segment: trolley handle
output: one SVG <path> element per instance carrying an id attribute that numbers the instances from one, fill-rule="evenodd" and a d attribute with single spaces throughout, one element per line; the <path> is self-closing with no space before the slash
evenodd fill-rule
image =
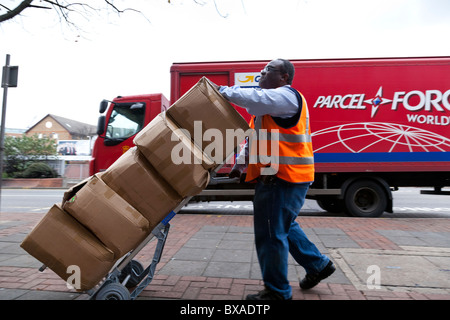
<path id="1" fill-rule="evenodd" d="M 212 185 L 225 184 L 238 183 L 240 182 L 240 178 L 238 177 L 234 178 L 224 177 L 211 177 L 210 180 L 209 184 Z"/>

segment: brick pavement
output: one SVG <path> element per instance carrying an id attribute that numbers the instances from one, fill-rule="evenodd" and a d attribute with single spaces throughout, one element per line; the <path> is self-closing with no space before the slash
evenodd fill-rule
<path id="1" fill-rule="evenodd" d="M 293 266 L 294 280 L 290 280 L 293 287 L 293 300 L 377 300 L 381 299 L 424 300 L 450 299 L 450 285 L 439 288 L 433 284 L 429 287 L 393 284 L 389 284 L 380 290 L 367 288 L 361 280 L 361 275 L 353 263 L 359 258 L 365 255 L 380 258 L 393 258 L 412 257 L 434 264 L 438 273 L 448 277 L 450 261 L 450 219 L 395 218 L 379 218 L 375 219 L 336 217 L 299 217 L 298 221 L 313 241 L 333 259 L 338 267 L 336 274 L 325 280 L 316 287 L 307 291 L 300 291 L 295 276 L 301 276 L 301 268 Z M 213 246 L 214 253 L 219 253 L 220 246 L 230 241 L 230 238 L 248 234 L 252 229 L 253 217 L 246 215 L 234 216 L 179 214 L 171 221 L 171 229 L 155 277 L 148 287 L 140 294 L 139 299 L 241 300 L 248 294 L 257 292 L 263 288 L 262 280 L 256 274 L 253 260 L 253 267 L 243 260 L 236 260 L 235 265 L 240 266 L 246 264 L 250 271 L 248 276 L 231 277 L 204 275 L 195 273 L 194 269 L 191 274 L 184 274 L 177 269 L 175 262 L 185 261 L 181 254 L 182 250 L 195 250 L 194 245 L 207 242 L 195 240 L 201 234 L 214 234 L 213 230 L 223 230 L 222 242 Z M 41 264 L 18 247 L 23 238 L 40 219 L 44 214 L 28 213 L 19 214 L 2 213 L 0 220 L 0 299 L 85 299 L 89 296 L 68 289 L 63 281 L 50 270 L 37 271 Z M 152 257 L 155 243 L 151 243 L 135 256 L 140 262 Z M 400 267 L 387 265 L 383 272 L 395 272 L 397 268 L 407 270 L 400 260 Z M 199 262 L 218 267 L 225 263 L 215 262 L 213 254 L 208 260 Z M 230 253 L 239 253 L 237 248 L 223 248 Z M 186 271 L 191 272 L 187 267 L 196 261 L 186 261 Z"/>

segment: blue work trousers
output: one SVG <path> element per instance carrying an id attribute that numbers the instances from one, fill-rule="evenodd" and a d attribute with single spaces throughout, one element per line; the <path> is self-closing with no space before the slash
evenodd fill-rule
<path id="1" fill-rule="evenodd" d="M 318 273 L 329 263 L 329 258 L 321 253 L 317 248 L 307 237 L 297 222 L 295 221 L 304 203 L 306 194 L 309 187 L 309 183 L 299 184 L 290 183 L 277 178 L 269 184 L 258 181 L 255 188 L 254 207 L 254 226 L 256 250 L 265 286 L 281 295 L 286 299 L 292 297 L 292 289 L 288 280 L 288 253 L 292 255 L 295 261 L 305 269 L 306 273 Z"/>

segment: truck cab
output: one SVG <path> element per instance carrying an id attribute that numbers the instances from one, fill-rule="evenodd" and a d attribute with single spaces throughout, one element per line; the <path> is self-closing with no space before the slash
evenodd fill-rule
<path id="1" fill-rule="evenodd" d="M 90 175 L 104 171 L 124 153 L 129 149 L 134 146 L 133 141 L 135 135 L 157 115 L 167 109 L 170 105 L 168 99 L 161 93 L 154 94 L 136 95 L 123 97 L 119 96 L 111 101 L 103 100 L 100 104 L 99 112 L 101 114 L 98 120 L 97 132 L 98 136 L 95 142 L 93 149 L 92 158 L 90 164 Z"/>

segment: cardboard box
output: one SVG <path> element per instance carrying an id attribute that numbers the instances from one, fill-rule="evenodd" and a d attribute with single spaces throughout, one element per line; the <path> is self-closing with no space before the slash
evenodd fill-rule
<path id="1" fill-rule="evenodd" d="M 160 222 L 182 201 L 182 198 L 160 175 L 137 148 L 133 147 L 126 152 L 117 160 L 102 174 L 101 179 L 112 189 L 116 192 L 141 213 L 149 222 L 151 231 Z"/>
<path id="2" fill-rule="evenodd" d="M 60 205 L 54 205 L 21 243 L 21 247 L 31 255 L 40 261 L 66 281 L 72 276 L 73 272 L 68 271 L 68 266 L 78 266 L 80 279 L 79 287 L 74 287 L 79 291 L 89 290 L 99 283 L 102 279 L 108 273 L 115 263 L 114 253 L 103 245 L 94 235 L 70 215 L 62 210 Z M 75 285 L 78 283 L 69 281 L 70 284 Z"/>
<path id="3" fill-rule="evenodd" d="M 117 259 L 121 257 L 139 245 L 151 231 L 149 221 L 137 210 L 100 179 L 101 173 L 93 176 L 82 185 L 78 185 L 65 193 L 63 200 L 63 210 L 67 212 L 93 233 L 107 247 L 113 251 Z"/>
<path id="4" fill-rule="evenodd" d="M 170 119 L 165 116 L 164 112 L 156 117 L 142 130 L 134 137 L 134 142 L 139 150 L 169 185 L 182 197 L 193 196 L 199 193 L 206 187 L 209 182 L 209 169 L 213 167 L 213 162 L 196 146 L 192 142 Z"/>
<path id="5" fill-rule="evenodd" d="M 216 163 L 214 165 L 219 165 L 225 161 L 228 155 L 232 154 L 245 138 L 249 125 L 239 113 L 211 84 L 207 78 L 203 77 L 200 81 L 173 104 L 167 111 L 167 115 L 181 128 L 186 129 L 197 146 Z"/>

